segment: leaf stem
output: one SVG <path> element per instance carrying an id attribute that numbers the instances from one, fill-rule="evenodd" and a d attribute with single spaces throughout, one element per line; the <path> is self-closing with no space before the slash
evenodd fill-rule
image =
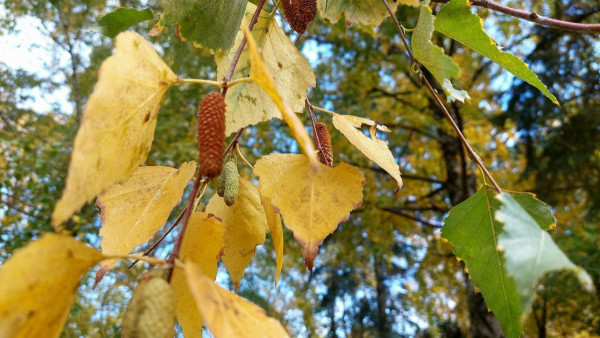
<path id="1" fill-rule="evenodd" d="M 138 262 L 139 261 L 144 261 L 150 263 L 150 264 L 159 265 L 168 264 L 167 260 L 144 256 L 128 255 L 108 255 L 102 260 L 113 259 L 133 259 L 135 260 L 134 264 Z"/>
<path id="2" fill-rule="evenodd" d="M 481 159 L 474 150 L 466 139 L 461 130 L 456 123 L 448 110 L 433 87 L 425 76 L 422 76 L 421 79 L 433 97 L 435 101 L 457 134 L 461 142 L 465 147 L 470 157 L 480 168 L 493 185 L 497 193 L 501 193 L 501 189 L 483 163 Z M 420 65 L 416 59 L 406 39 L 402 26 L 397 19 L 387 1 L 388 0 L 382 0 L 382 1 L 395 24 L 407 52 L 415 68 L 419 72 L 421 72 Z"/>
<path id="3" fill-rule="evenodd" d="M 336 115 L 336 113 L 332 111 L 319 107 L 312 105 L 310 107 L 311 109 L 327 113 L 331 115 Z"/>
<path id="4" fill-rule="evenodd" d="M 235 148 L 238 155 L 242 160 L 249 168 L 253 170 L 254 169 L 253 165 L 249 163 L 249 161 L 245 158 L 241 152 L 239 147 L 239 143 L 236 142 Z"/>
<path id="5" fill-rule="evenodd" d="M 216 81 L 201 79 L 194 79 L 190 78 L 180 79 L 177 80 L 176 84 L 196 84 L 209 85 L 217 87 L 225 87 L 223 86 L 231 87 L 241 83 L 251 82 L 252 80 L 250 77 L 243 78 L 237 79 L 227 83 L 223 81 Z"/>

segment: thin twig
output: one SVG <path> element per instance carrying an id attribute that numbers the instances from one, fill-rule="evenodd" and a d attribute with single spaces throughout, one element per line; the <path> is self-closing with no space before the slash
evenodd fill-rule
<path id="1" fill-rule="evenodd" d="M 532 22 L 541 25 L 579 33 L 596 35 L 600 33 L 600 24 L 592 24 L 578 23 L 545 17 L 533 12 L 529 12 L 505 6 L 490 0 L 472 0 L 469 2 L 473 5 L 482 7 L 509 15 L 514 17 Z M 449 0 L 432 0 L 432 2 L 443 3 L 449 2 Z"/>
<path id="2" fill-rule="evenodd" d="M 179 215 L 177 218 L 168 230 L 162 235 L 160 239 L 155 242 L 157 243 L 155 243 L 143 253 L 143 256 L 147 256 L 152 253 L 169 234 L 179 223 L 185 211 L 185 208 Z M 138 261 L 136 260 L 127 268 L 129 269 L 135 265 Z"/>
<path id="3" fill-rule="evenodd" d="M 180 230 L 176 241 L 170 255 L 169 256 L 168 261 L 172 263 L 175 259 L 179 258 L 179 254 L 181 247 L 184 235 L 187 228 L 192 211 L 196 195 L 200 187 L 201 183 L 201 171 L 199 170 L 197 179 L 194 183 L 189 199 L 182 218 L 182 226 Z M 173 267 L 171 267 L 167 280 L 170 282 L 172 277 L 173 271 Z"/>
<path id="4" fill-rule="evenodd" d="M 456 132 L 460 140 L 467 150 L 471 158 L 481 169 L 493 185 L 498 194 L 502 191 L 500 187 L 491 175 L 480 158 L 471 146 L 454 120 L 452 116 L 435 90 L 424 75 L 421 79 L 429 91 L 451 125 Z M 407 52 L 415 67 L 420 71 L 420 66 L 415 57 L 406 39 L 403 29 L 386 0 L 382 0 L 395 24 Z"/>

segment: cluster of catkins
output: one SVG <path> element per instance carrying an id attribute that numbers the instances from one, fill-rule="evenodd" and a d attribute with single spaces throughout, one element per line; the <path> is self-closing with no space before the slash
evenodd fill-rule
<path id="1" fill-rule="evenodd" d="M 225 146 L 225 111 L 226 107 L 222 95 L 218 92 L 213 92 L 204 96 L 199 105 L 197 130 L 198 140 L 198 146 L 200 155 L 199 160 L 201 175 L 211 179 L 216 177 L 223 173 L 219 178 L 218 192 L 219 196 L 224 197 L 225 202 L 229 207 L 234 204 L 239 188 L 237 165 L 233 161 L 229 161 L 223 167 L 223 162 Z"/>
<path id="2" fill-rule="evenodd" d="M 316 15 L 317 9 L 317 0 L 282 0 L 285 16 L 290 25 L 297 33 L 301 34 L 305 32 L 307 28 L 309 23 L 313 20 Z"/>

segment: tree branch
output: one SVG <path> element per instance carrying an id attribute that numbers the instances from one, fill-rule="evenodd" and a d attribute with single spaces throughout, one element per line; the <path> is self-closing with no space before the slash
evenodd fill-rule
<path id="1" fill-rule="evenodd" d="M 422 225 L 434 228 L 442 228 L 442 225 L 435 224 L 430 222 L 411 215 L 402 212 L 398 210 L 395 210 L 398 208 L 384 208 L 386 207 L 378 209 L 389 212 L 395 215 L 397 215 L 405 218 L 410 219 L 422 224 Z"/>
<path id="2" fill-rule="evenodd" d="M 490 0 L 470 0 L 471 4 L 477 6 L 486 8 L 512 16 L 521 19 L 525 20 L 544 26 L 556 28 L 562 30 L 586 34 L 595 35 L 600 34 L 600 24 L 588 24 L 571 22 L 545 17 L 533 12 L 529 12 L 505 6 Z M 443 3 L 449 2 L 449 0 L 432 0 L 432 2 Z"/>
<path id="3" fill-rule="evenodd" d="M 422 76 L 421 79 L 446 117 L 457 134 L 462 144 L 463 144 L 472 160 L 480 167 L 486 177 L 489 179 L 497 193 L 501 193 L 501 188 L 484 165 L 481 159 L 466 139 L 461 130 L 454 120 L 452 116 L 435 90 L 425 76 Z M 416 59 L 412 50 L 407 40 L 402 27 L 388 3 L 387 0 L 382 0 L 382 1 L 395 24 L 400 36 L 402 42 L 409 56 L 416 68 L 416 69 L 420 71 L 420 65 Z"/>

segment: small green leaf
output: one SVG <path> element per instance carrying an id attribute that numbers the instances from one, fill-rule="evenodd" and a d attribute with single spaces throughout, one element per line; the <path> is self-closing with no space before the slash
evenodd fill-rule
<path id="1" fill-rule="evenodd" d="M 519 337 L 522 331 L 519 321 L 521 310 L 515 281 L 508 275 L 504 267 L 502 253 L 497 250 L 497 236 L 501 230 L 501 224 L 493 219 L 495 211 L 500 208 L 500 202 L 494 198 L 494 193 L 484 187 L 468 199 L 451 209 L 442 229 L 442 237 L 449 241 L 453 246 L 453 250 L 457 257 L 464 261 L 474 286 L 478 288 L 484 298 L 489 309 L 494 312 L 500 323 L 506 337 Z"/>
<path id="2" fill-rule="evenodd" d="M 584 287 L 590 291 L 594 288 L 590 276 L 581 268 L 572 263 L 554 242 L 548 233 L 540 228 L 538 220 L 536 220 L 522 207 L 523 205 L 506 193 L 497 194 L 496 199 L 502 203 L 502 207 L 495 213 L 495 219 L 503 224 L 503 230 L 498 237 L 500 247 L 504 250 L 505 268 L 515 281 L 521 304 L 521 319 L 525 320 L 530 310 L 539 278 L 550 271 L 566 269 L 573 270 Z"/>
<path id="3" fill-rule="evenodd" d="M 120 8 L 102 17 L 97 23 L 92 26 L 91 30 L 102 34 L 108 37 L 113 38 L 121 32 L 131 27 L 136 24 L 144 21 L 153 19 L 153 15 L 151 9 L 138 10 L 131 8 Z"/>
<path id="4" fill-rule="evenodd" d="M 234 41 L 248 2 L 248 0 L 170 0 L 159 22 L 154 28 L 152 34 L 157 36 L 168 25 L 175 24 L 178 26 L 180 39 L 189 41 L 193 43 L 195 47 L 205 47 L 212 51 L 227 50 L 232 47 Z"/>
<path id="5" fill-rule="evenodd" d="M 458 100 L 462 102 L 466 99 L 471 99 L 466 91 L 455 89 L 450 80 L 459 77 L 460 69 L 453 61 L 450 57 L 446 55 L 441 47 L 437 46 L 431 42 L 432 35 L 434 28 L 434 19 L 430 7 L 423 5 L 420 8 L 420 13 L 417 25 L 411 39 L 411 45 L 416 59 L 431 72 L 434 77 L 443 87 L 449 101 Z"/>
<path id="6" fill-rule="evenodd" d="M 471 13 L 471 9 L 468 0 L 452 0 L 444 5 L 436 17 L 434 26 L 437 31 L 457 41 L 487 57 L 516 76 L 537 88 L 541 91 L 554 103 L 561 106 L 555 96 L 550 93 L 547 88 L 539 79 L 535 73 L 521 60 L 512 54 L 500 51 L 496 43 L 484 31 L 482 25 L 482 20 L 475 14 Z"/>

